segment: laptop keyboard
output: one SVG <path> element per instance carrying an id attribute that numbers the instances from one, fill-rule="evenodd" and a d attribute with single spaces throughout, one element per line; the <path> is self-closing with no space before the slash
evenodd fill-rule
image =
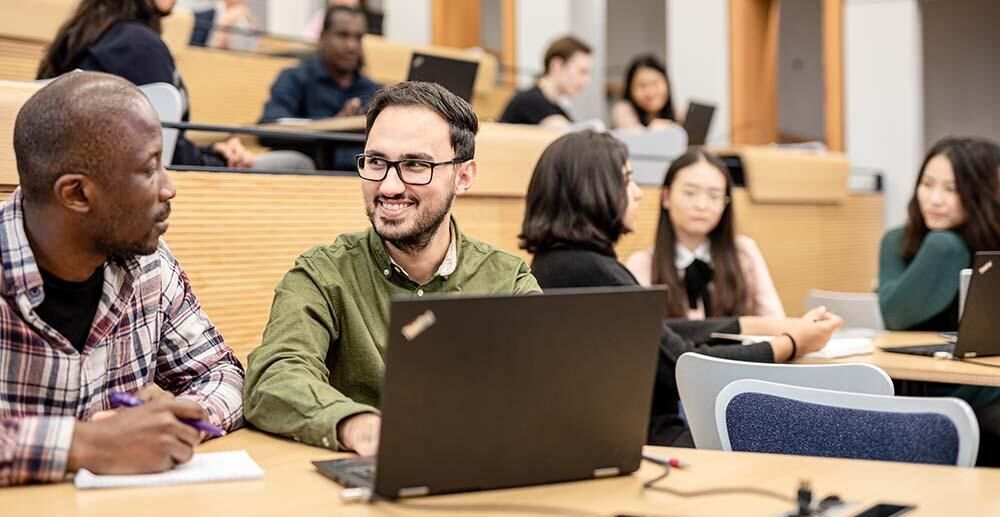
<path id="1" fill-rule="evenodd" d="M 370 483 L 374 481 L 375 473 L 375 467 L 372 463 L 371 465 L 361 465 L 352 467 L 345 470 L 345 474 L 352 476 L 360 480 Z"/>

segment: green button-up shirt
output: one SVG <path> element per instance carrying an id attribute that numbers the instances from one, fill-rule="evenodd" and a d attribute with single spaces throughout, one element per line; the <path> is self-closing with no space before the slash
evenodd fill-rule
<path id="1" fill-rule="evenodd" d="M 346 417 L 363 412 L 376 412 L 380 405 L 390 297 L 404 295 L 421 296 L 425 293 L 522 294 L 541 292 L 538 284 L 521 258 L 464 236 L 453 222 L 454 242 L 457 252 L 457 265 L 451 274 L 438 274 L 425 284 L 418 285 L 391 261 L 382 241 L 373 229 L 339 236 L 331 246 L 314 248 L 300 256 L 276 288 L 275 296 L 261 346 L 250 355 L 246 374 L 244 407 L 246 420 L 262 430 L 287 436 L 306 443 L 337 449 L 342 448 L 336 437 L 337 424 Z"/>

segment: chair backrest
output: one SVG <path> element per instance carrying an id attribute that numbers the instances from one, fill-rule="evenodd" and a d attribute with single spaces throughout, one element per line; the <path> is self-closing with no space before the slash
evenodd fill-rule
<path id="1" fill-rule="evenodd" d="M 844 326 L 848 328 L 861 328 L 879 330 L 885 329 L 877 294 L 873 293 L 857 293 L 839 292 L 811 289 L 805 299 L 805 307 L 807 311 L 815 307 L 824 306 L 830 311 L 840 316 L 844 321 Z"/>
<path id="2" fill-rule="evenodd" d="M 952 398 L 899 397 L 841 392 L 745 379 L 732 382 L 719 393 L 716 403 L 716 420 L 724 451 L 758 452 L 951 465 L 970 467 L 975 465 L 979 444 L 979 427 L 971 407 L 963 400 Z"/>
<path id="3" fill-rule="evenodd" d="M 715 404 L 718 393 L 731 382 L 741 379 L 756 379 L 808 387 L 882 395 L 893 395 L 894 389 L 890 377 L 881 369 L 873 365 L 856 363 L 838 364 L 794 365 L 746 362 L 723 359 L 690 352 L 682 355 L 676 363 L 676 377 L 678 389 L 685 413 L 696 447 L 703 449 L 722 449 L 715 417 Z"/>
<path id="4" fill-rule="evenodd" d="M 159 82 L 139 86 L 139 88 L 149 99 L 161 122 L 180 122 L 184 109 L 184 100 L 178 89 L 171 84 Z M 162 134 L 163 144 L 162 161 L 165 166 L 170 166 L 179 134 L 177 129 L 162 128 Z"/>

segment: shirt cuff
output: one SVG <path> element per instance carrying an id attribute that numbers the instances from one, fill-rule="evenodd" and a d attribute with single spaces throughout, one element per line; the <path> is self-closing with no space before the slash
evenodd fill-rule
<path id="1" fill-rule="evenodd" d="M 20 418 L 16 447 L 13 458 L 12 484 L 23 484 L 31 482 L 52 482 L 61 481 L 67 473 L 68 459 L 76 421 L 75 417 L 69 416 L 54 417 L 50 416 L 32 416 Z"/>

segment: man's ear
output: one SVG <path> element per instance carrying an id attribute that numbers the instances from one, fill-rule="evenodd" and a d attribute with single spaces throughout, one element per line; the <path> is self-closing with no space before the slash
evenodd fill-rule
<path id="1" fill-rule="evenodd" d="M 477 165 L 475 160 L 471 160 L 459 165 L 456 174 L 455 183 L 456 181 L 456 193 L 459 195 L 466 193 L 473 185 L 477 172 Z"/>
<path id="2" fill-rule="evenodd" d="M 92 207 L 92 198 L 95 192 L 96 186 L 91 177 L 82 174 L 72 173 L 62 175 L 57 178 L 53 187 L 53 192 L 55 203 L 77 213 L 83 214 L 89 212 Z"/>

